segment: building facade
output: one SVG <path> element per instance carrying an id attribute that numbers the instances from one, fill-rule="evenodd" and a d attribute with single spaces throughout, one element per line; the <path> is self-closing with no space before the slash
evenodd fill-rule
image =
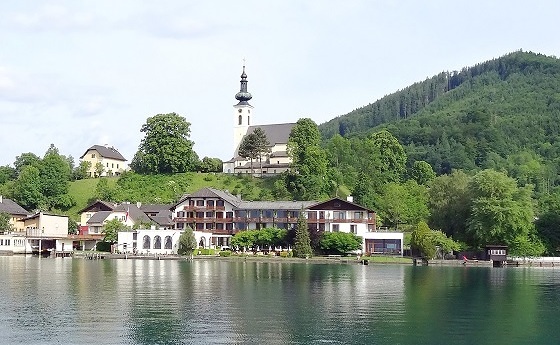
<path id="1" fill-rule="evenodd" d="M 79 158 L 83 161 L 88 162 L 91 164 L 87 172 L 89 177 L 117 176 L 128 169 L 127 160 L 122 156 L 118 150 L 111 146 L 105 145 L 103 146 L 99 145 L 95 145 L 86 150 L 86 152 Z"/>
<path id="2" fill-rule="evenodd" d="M 389 253 L 402 255 L 403 234 L 396 232 L 379 232 L 376 227 L 376 212 L 349 201 L 335 198 L 323 202 L 309 201 L 246 201 L 225 191 L 208 188 L 204 188 L 194 193 L 186 195 L 176 204 L 171 208 L 175 229 L 182 231 L 188 227 L 203 234 L 199 242 L 200 247 L 220 248 L 229 246 L 231 237 L 237 232 L 247 230 L 255 230 L 271 227 L 286 229 L 292 229 L 296 227 L 299 216 L 302 211 L 311 232 L 342 232 L 353 233 L 364 238 L 362 252 L 367 253 Z"/>

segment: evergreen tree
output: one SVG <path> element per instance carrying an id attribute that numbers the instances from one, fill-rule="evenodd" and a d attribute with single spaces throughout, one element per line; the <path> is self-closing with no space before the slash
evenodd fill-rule
<path id="1" fill-rule="evenodd" d="M 302 258 L 307 258 L 312 256 L 311 242 L 307 222 L 303 210 L 301 210 L 298 219 L 296 230 L 293 250 L 294 256 Z"/>
<path id="2" fill-rule="evenodd" d="M 186 255 L 192 258 L 193 253 L 197 246 L 196 237 L 195 239 L 194 233 L 191 227 L 187 227 L 184 231 L 179 238 L 178 255 Z"/>

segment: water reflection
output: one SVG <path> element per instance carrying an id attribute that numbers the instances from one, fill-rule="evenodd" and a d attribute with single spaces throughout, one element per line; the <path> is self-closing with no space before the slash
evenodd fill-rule
<path id="1" fill-rule="evenodd" d="M 489 339 L 508 339 L 509 344 L 540 343 L 555 343 L 555 315 L 560 302 L 560 270 L 540 269 L 468 267 L 437 267 L 334 265 L 208 260 L 193 261 L 42 259 L 27 257 L 0 257 L 0 331 L 4 343 L 17 344 L 74 343 L 148 344 L 235 343 L 302 344 L 316 343 L 395 344 L 446 343 L 460 344 L 487 343 Z"/>

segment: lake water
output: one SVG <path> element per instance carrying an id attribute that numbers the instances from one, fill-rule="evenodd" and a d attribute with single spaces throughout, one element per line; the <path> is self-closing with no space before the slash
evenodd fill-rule
<path id="1" fill-rule="evenodd" d="M 379 265 L 319 264 L 208 260 L 182 261 L 51 259 L 13 256 L 0 258 L 0 344 L 324 344 L 560 344 L 560 268 L 416 267 L 405 265 Z"/>

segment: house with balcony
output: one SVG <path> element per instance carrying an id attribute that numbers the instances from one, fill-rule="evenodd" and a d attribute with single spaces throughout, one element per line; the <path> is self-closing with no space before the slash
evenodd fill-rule
<path id="1" fill-rule="evenodd" d="M 202 234 L 197 239 L 200 247 L 220 248 L 229 246 L 231 237 L 237 232 L 247 230 L 256 230 L 269 227 L 275 227 L 285 229 L 294 229 L 297 224 L 298 218 L 302 212 L 307 221 L 309 230 L 319 232 L 350 232 L 362 237 L 364 241 L 362 252 L 367 253 L 388 253 L 402 255 L 403 234 L 398 232 L 381 232 L 376 229 L 376 215 L 374 211 L 354 203 L 351 198 L 347 200 L 336 198 L 321 202 L 313 201 L 246 201 L 225 191 L 209 188 L 204 188 L 196 192 L 186 195 L 177 203 L 171 207 L 175 229 L 182 231 L 188 227 Z"/>

